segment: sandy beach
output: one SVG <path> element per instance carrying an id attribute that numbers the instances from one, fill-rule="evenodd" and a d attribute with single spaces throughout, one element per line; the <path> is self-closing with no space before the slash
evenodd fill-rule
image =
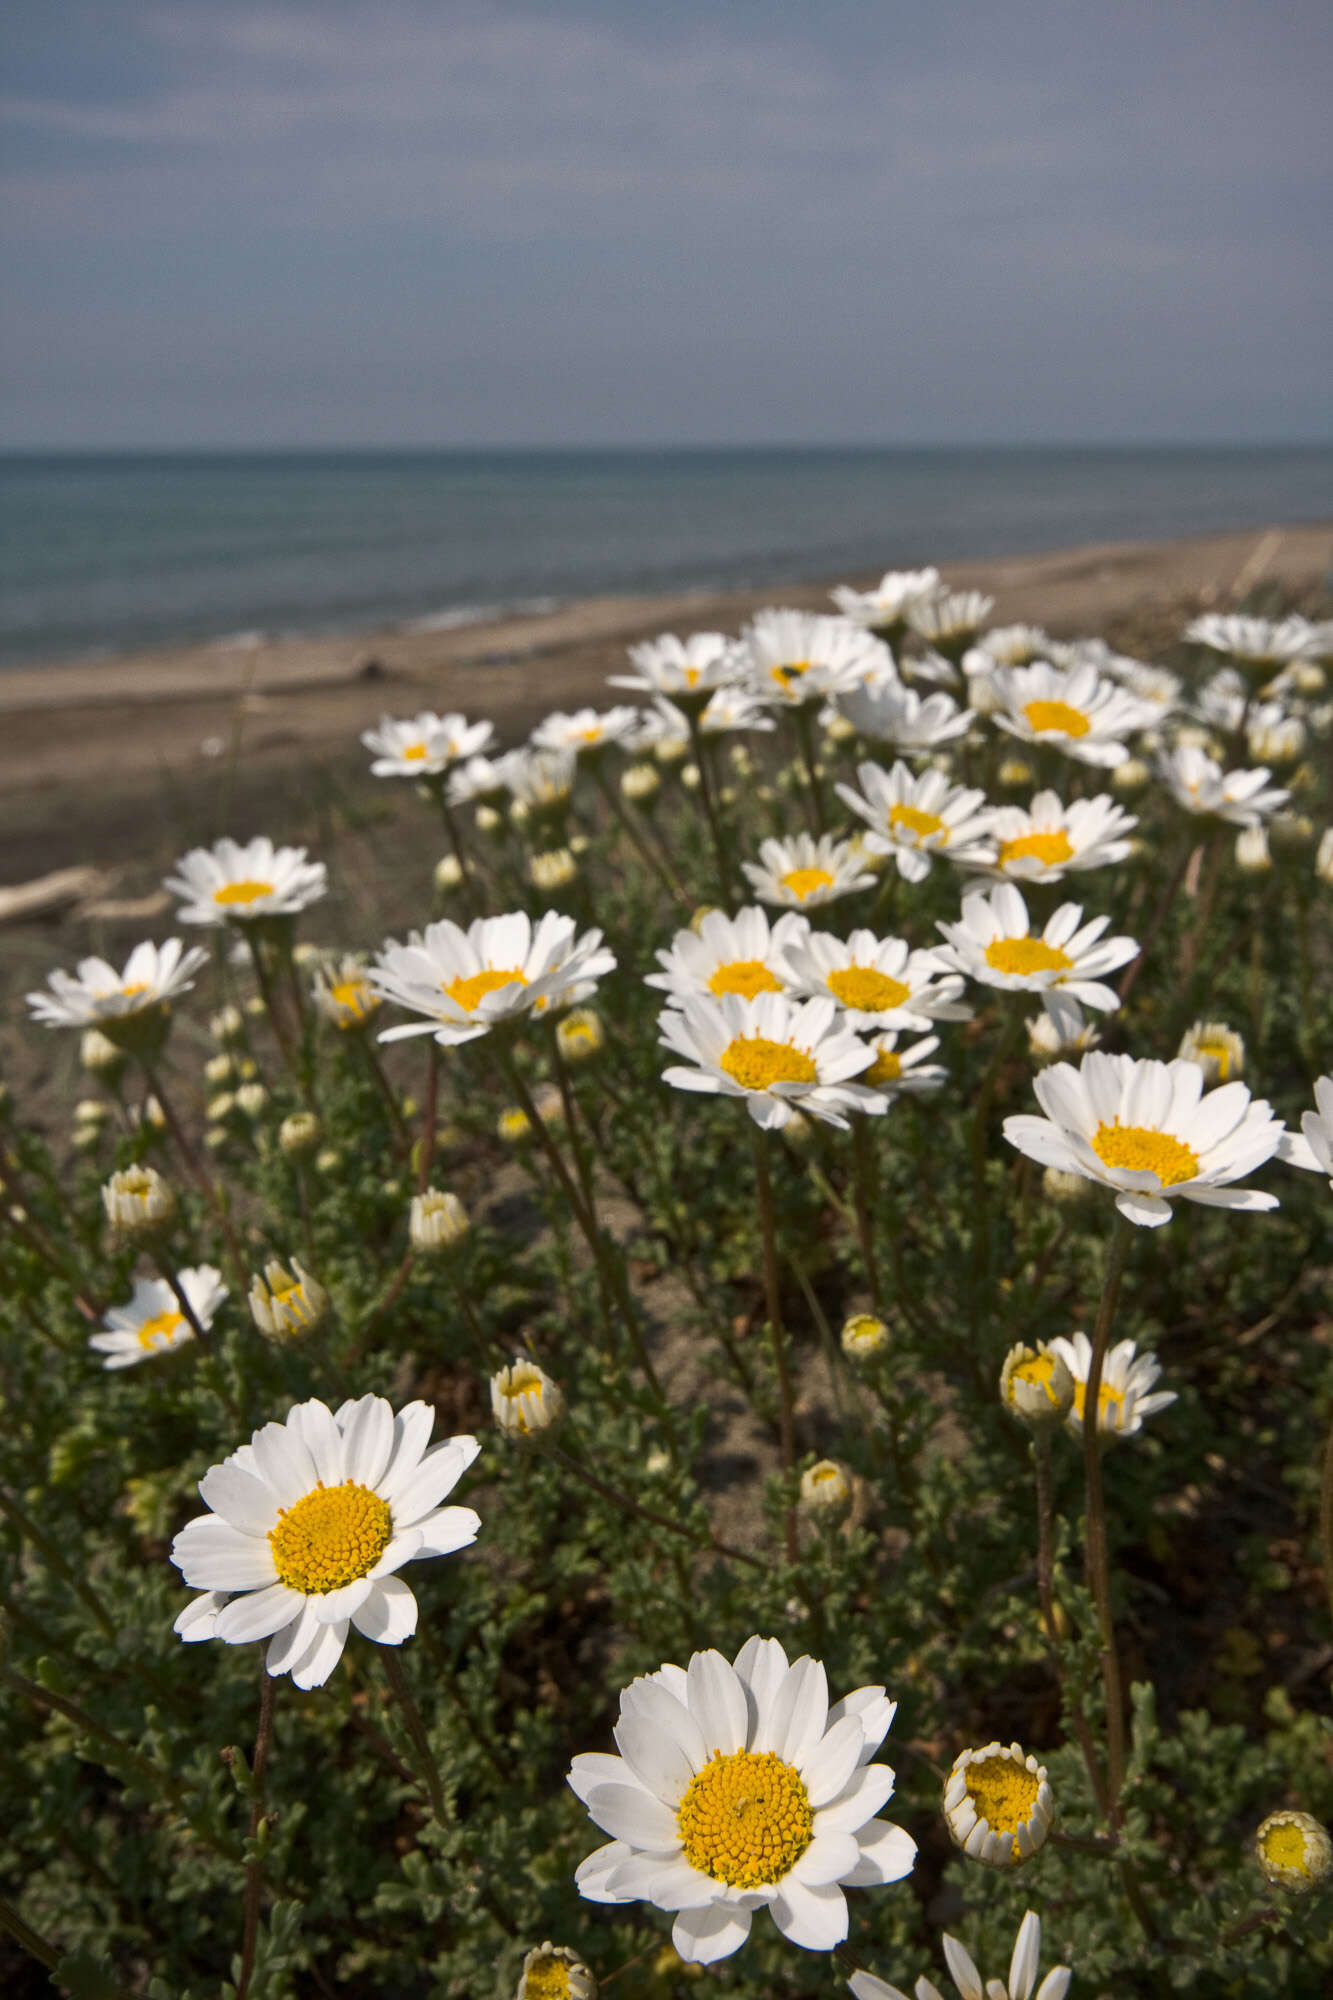
<path id="1" fill-rule="evenodd" d="M 493 718 L 504 743 L 516 742 L 550 709 L 607 701 L 606 676 L 623 666 L 626 645 L 664 630 L 736 629 L 764 602 L 827 609 L 831 579 L 797 587 L 717 594 L 583 599 L 546 613 L 434 632 L 399 628 L 321 637 L 204 644 L 15 669 L 0 675 L 0 881 L 11 885 L 55 869 L 87 864 L 118 874 L 154 833 L 192 825 L 192 806 L 206 798 L 215 816 L 230 744 L 239 732 L 240 753 L 231 801 L 235 832 L 290 826 L 314 766 L 351 774 L 363 760 L 357 733 L 382 715 L 431 708 Z M 1333 563 L 1333 523 L 1272 528 L 1147 544 L 1097 544 L 1033 556 L 944 565 L 948 583 L 994 594 L 993 622 L 1038 621 L 1058 635 L 1099 631 L 1145 651 L 1168 645 L 1193 609 L 1231 604 L 1259 585 L 1278 585 L 1295 597 L 1325 590 Z"/>

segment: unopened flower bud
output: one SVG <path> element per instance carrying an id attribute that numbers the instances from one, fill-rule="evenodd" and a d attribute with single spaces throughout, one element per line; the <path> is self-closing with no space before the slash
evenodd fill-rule
<path id="1" fill-rule="evenodd" d="M 209 1119 L 219 1124 L 223 1123 L 233 1115 L 237 1109 L 235 1095 L 229 1092 L 221 1092 L 210 1098 L 206 1105 L 206 1114 Z"/>
<path id="2" fill-rule="evenodd" d="M 100 1144 L 103 1134 L 103 1128 L 100 1124 L 89 1122 L 76 1123 L 71 1134 L 71 1145 L 78 1152 L 91 1152 L 96 1150 Z"/>
<path id="3" fill-rule="evenodd" d="M 1042 1173 L 1042 1190 L 1046 1198 L 1059 1203 L 1079 1202 L 1088 1198 L 1095 1184 L 1084 1176 L 1049 1165 Z"/>
<path id="4" fill-rule="evenodd" d="M 688 754 L 689 745 L 687 738 L 675 737 L 664 737 L 654 745 L 653 755 L 656 761 L 665 766 L 680 763 Z"/>
<path id="5" fill-rule="evenodd" d="M 1054 1800 L 1045 1769 L 1016 1742 L 1005 1746 L 996 1741 L 980 1749 L 965 1749 L 955 1761 L 945 1785 L 943 1801 L 945 1818 L 952 1838 L 970 1857 L 992 1867 L 1013 1867 L 1030 1858 L 1046 1842 L 1054 1817 Z"/>
<path id="6" fill-rule="evenodd" d="M 455 1193 L 429 1189 L 413 1197 L 410 1209 L 409 1235 L 412 1248 L 420 1255 L 438 1255 L 455 1249 L 467 1236 L 470 1224 L 466 1209 Z"/>
<path id="7" fill-rule="evenodd" d="M 532 1127 L 526 1112 L 521 1107 L 511 1106 L 501 1111 L 496 1122 L 496 1134 L 504 1143 L 517 1146 L 527 1143 L 531 1137 Z"/>
<path id="8" fill-rule="evenodd" d="M 337 1147 L 328 1147 L 321 1150 L 317 1155 L 314 1162 L 315 1171 L 322 1174 L 331 1174 L 337 1172 L 343 1164 L 343 1154 Z"/>
<path id="9" fill-rule="evenodd" d="M 514 2000 L 572 2000 L 597 2000 L 598 1982 L 589 1968 L 570 1948 L 554 1945 L 548 1941 L 529 1951 L 524 1959 Z"/>
<path id="10" fill-rule="evenodd" d="M 1240 829 L 1235 844 L 1235 858 L 1237 867 L 1243 872 L 1261 873 L 1270 871 L 1273 865 L 1266 828 L 1260 825 Z"/>
<path id="11" fill-rule="evenodd" d="M 543 893 L 552 893 L 568 886 L 578 877 L 578 864 L 568 846 L 535 854 L 530 858 L 527 868 L 528 879 L 532 886 Z"/>
<path id="12" fill-rule="evenodd" d="M 268 1101 L 268 1093 L 265 1087 L 256 1081 L 242 1085 L 235 1094 L 237 1106 L 246 1117 L 253 1120 L 261 1115 Z"/>
<path id="13" fill-rule="evenodd" d="M 844 1519 L 851 1509 L 853 1497 L 851 1482 L 846 1470 L 834 1461 L 825 1459 L 809 1467 L 801 1476 L 799 1492 L 800 1505 L 809 1514 L 829 1524 L 835 1524 Z"/>
<path id="14" fill-rule="evenodd" d="M 239 1043 L 244 1038 L 244 1019 L 239 1009 L 229 1004 L 210 1017 L 209 1030 L 210 1037 L 224 1047 Z"/>
<path id="15" fill-rule="evenodd" d="M 858 1362 L 868 1361 L 885 1350 L 889 1340 L 889 1330 L 883 1321 L 871 1314 L 852 1315 L 844 1323 L 840 1336 L 842 1349 L 849 1359 Z"/>
<path id="16" fill-rule="evenodd" d="M 499 833 L 504 824 L 503 816 L 492 806 L 484 803 L 477 806 L 474 813 L 474 825 L 477 832 L 486 838 L 492 838 Z"/>
<path id="17" fill-rule="evenodd" d="M 177 1204 L 173 1189 L 157 1170 L 150 1167 L 136 1166 L 112 1174 L 102 1187 L 102 1199 L 108 1221 L 116 1234 L 132 1242 L 142 1242 L 165 1234 L 174 1222 Z"/>
<path id="18" fill-rule="evenodd" d="M 464 880 L 464 873 L 458 857 L 453 854 L 447 854 L 438 861 L 434 870 L 434 883 L 436 890 L 443 894 L 447 894 L 460 887 Z"/>
<path id="19" fill-rule="evenodd" d="M 1278 852 L 1293 853 L 1307 846 L 1314 838 L 1315 826 L 1307 815 L 1288 812 L 1282 812 L 1275 815 L 1269 825 L 1268 831 L 1272 845 Z"/>
<path id="20" fill-rule="evenodd" d="M 574 1064 L 588 1060 L 596 1056 L 605 1045 L 605 1030 L 599 1014 L 588 1008 L 574 1008 L 557 1023 L 556 1040 L 560 1054 L 567 1063 Z"/>
<path id="21" fill-rule="evenodd" d="M 127 1058 L 124 1051 L 98 1029 L 92 1028 L 85 1031 L 81 1038 L 80 1049 L 81 1064 L 88 1072 L 101 1078 L 109 1085 L 113 1085 L 124 1070 Z"/>
<path id="22" fill-rule="evenodd" d="M 1333 826 L 1326 829 L 1320 839 L 1315 858 L 1315 873 L 1317 878 L 1325 884 L 1333 886 Z"/>
<path id="23" fill-rule="evenodd" d="M 293 1257 L 290 1272 L 277 1260 L 269 1260 L 262 1275 L 252 1278 L 248 1305 L 256 1327 L 265 1337 L 278 1342 L 304 1335 L 317 1329 L 328 1313 L 329 1297 L 323 1286 Z"/>
<path id="24" fill-rule="evenodd" d="M 288 1157 L 299 1158 L 308 1154 L 317 1147 L 322 1136 L 321 1120 L 312 1111 L 293 1113 L 283 1120 L 279 1128 L 278 1139 L 279 1147 Z"/>
<path id="25" fill-rule="evenodd" d="M 661 783 L 660 775 L 651 764 L 641 762 L 629 766 L 622 774 L 620 781 L 620 792 L 627 801 L 643 806 L 656 798 L 660 791 Z"/>
<path id="26" fill-rule="evenodd" d="M 267 1011 L 266 1003 L 261 995 L 256 994 L 249 997 L 244 1004 L 244 1013 L 251 1018 L 262 1019 Z"/>
<path id="27" fill-rule="evenodd" d="M 564 1414 L 564 1397 L 558 1386 L 535 1363 L 520 1358 L 495 1373 L 490 1380 L 492 1410 L 497 1425 L 508 1435 L 517 1439 L 535 1439 L 554 1430 Z"/>
<path id="28" fill-rule="evenodd" d="M 291 962 L 299 968 L 306 968 L 318 962 L 323 955 L 319 946 L 309 940 L 299 940 L 291 947 Z"/>
<path id="29" fill-rule="evenodd" d="M 235 1068 L 232 1056 L 224 1052 L 211 1057 L 205 1062 L 203 1072 L 205 1081 L 212 1086 L 224 1085 L 232 1078 Z"/>
<path id="30" fill-rule="evenodd" d="M 75 1121 L 81 1124 L 99 1127 L 104 1124 L 109 1116 L 109 1108 L 104 1101 L 97 1099 L 79 1100 L 75 1107 Z"/>
<path id="31" fill-rule="evenodd" d="M 1130 756 L 1110 772 L 1110 781 L 1114 789 L 1127 794 L 1138 792 L 1151 782 L 1152 773 L 1148 765 L 1139 759 Z"/>
<path id="32" fill-rule="evenodd" d="M 1064 1359 L 1043 1342 L 1034 1348 L 1020 1342 L 1009 1349 L 999 1378 L 1001 1401 L 1010 1414 L 1033 1429 L 1053 1427 L 1063 1422 L 1073 1404 L 1074 1388 L 1072 1375 Z"/>
<path id="33" fill-rule="evenodd" d="M 1177 1058 L 1194 1062 L 1203 1070 L 1206 1088 L 1236 1080 L 1244 1074 L 1245 1046 L 1242 1036 L 1224 1023 L 1199 1020 L 1185 1032 L 1177 1052 Z"/>
<path id="34" fill-rule="evenodd" d="M 1324 1826 L 1308 1813 L 1284 1809 L 1268 1816 L 1259 1828 L 1256 1837 L 1256 1855 L 1261 1872 L 1269 1885 L 1296 1894 L 1307 1893 L 1321 1886 L 1333 1872 L 1333 1845 Z"/>
<path id="35" fill-rule="evenodd" d="M 798 1109 L 793 1109 L 786 1123 L 781 1129 L 783 1139 L 787 1146 L 799 1155 L 812 1149 L 817 1143 L 819 1135 L 814 1121 Z"/>
<path id="36" fill-rule="evenodd" d="M 998 782 L 1007 787 L 1014 788 L 1026 786 L 1032 779 L 1032 767 L 1020 758 L 1007 758 L 1001 763 L 998 773 Z"/>

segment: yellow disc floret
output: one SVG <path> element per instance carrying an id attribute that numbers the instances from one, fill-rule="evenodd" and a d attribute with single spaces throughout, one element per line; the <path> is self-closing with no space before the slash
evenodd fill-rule
<path id="1" fill-rule="evenodd" d="M 1032 857 L 1047 866 L 1059 865 L 1073 858 L 1074 850 L 1066 832 L 1062 829 L 1049 832 L 1033 832 L 1002 843 L 999 848 L 998 863 L 1002 868 L 1015 860 Z"/>
<path id="2" fill-rule="evenodd" d="M 154 1315 L 142 1323 L 137 1334 L 140 1345 L 147 1351 L 159 1346 L 169 1346 L 175 1340 L 178 1330 L 185 1322 L 180 1310 L 172 1309 Z"/>
<path id="3" fill-rule="evenodd" d="M 1035 700 L 1025 705 L 1023 712 L 1034 733 L 1052 732 L 1080 738 L 1088 733 L 1091 725 L 1088 717 L 1077 709 L 1061 701 Z"/>
<path id="4" fill-rule="evenodd" d="M 426 743 L 418 741 L 404 747 L 400 753 L 403 761 L 423 761 L 428 756 Z"/>
<path id="5" fill-rule="evenodd" d="M 1093 1149 L 1105 1165 L 1114 1169 L 1155 1172 L 1163 1187 L 1194 1179 L 1198 1171 L 1200 1157 L 1192 1148 L 1172 1135 L 1149 1128 L 1121 1124 L 1117 1118 L 1111 1124 L 1101 1123 L 1090 1141 Z"/>
<path id="6" fill-rule="evenodd" d="M 1038 972 L 1070 970 L 1074 961 L 1062 950 L 1049 944 L 1042 938 L 1029 937 L 1003 937 L 992 941 L 985 949 L 984 955 L 988 964 L 997 970 L 1011 976 L 1026 977 Z"/>
<path id="7" fill-rule="evenodd" d="M 501 969 L 488 968 L 470 976 L 460 976 L 445 984 L 443 989 L 456 1004 L 469 1013 L 474 1012 L 483 997 L 509 984 L 525 986 L 529 983 L 520 968 Z"/>
<path id="8" fill-rule="evenodd" d="M 892 806 L 888 818 L 889 827 L 904 827 L 917 836 L 918 841 L 934 835 L 939 836 L 939 845 L 946 845 L 948 838 L 948 829 L 945 822 L 937 815 L 906 804 L 897 803 Z"/>
<path id="9" fill-rule="evenodd" d="M 768 1089 L 776 1082 L 817 1082 L 817 1067 L 811 1056 L 795 1046 L 755 1035 L 735 1037 L 718 1057 L 719 1066 L 744 1089 L 759 1091 Z"/>
<path id="10" fill-rule="evenodd" d="M 873 1088 L 900 1080 L 902 1073 L 901 1059 L 893 1049 L 879 1048 L 873 1061 L 857 1080 Z"/>
<path id="11" fill-rule="evenodd" d="M 1040 1779 L 1022 1763 L 1001 1755 L 994 1755 L 969 1764 L 964 1774 L 964 1783 L 979 1818 L 984 1818 L 992 1833 L 1012 1835 L 1032 1817 L 1040 1789 Z M 1015 1839 L 1014 1858 L 1020 1858 L 1021 1851 Z"/>
<path id="12" fill-rule="evenodd" d="M 835 878 L 831 872 L 819 867 L 793 869 L 780 878 L 782 885 L 791 891 L 802 902 L 818 890 L 833 887 Z"/>
<path id="13" fill-rule="evenodd" d="M 256 880 L 243 880 L 224 884 L 215 891 L 213 900 L 220 905 L 247 905 L 274 893 L 275 884 Z"/>
<path id="14" fill-rule="evenodd" d="M 553 1958 L 529 1968 L 525 1974 L 525 2000 L 568 2000 L 572 1992 L 568 1965 Z"/>
<path id="15" fill-rule="evenodd" d="M 278 1523 L 268 1534 L 279 1581 L 305 1595 L 323 1595 L 366 1576 L 377 1564 L 393 1533 L 390 1505 L 364 1485 L 350 1479 L 328 1489 L 320 1483 L 289 1509 L 280 1509 Z"/>
<path id="16" fill-rule="evenodd" d="M 868 1012 L 883 1012 L 898 1007 L 910 996 L 910 986 L 872 968 L 852 966 L 834 971 L 827 979 L 828 989 L 847 1007 Z"/>
<path id="17" fill-rule="evenodd" d="M 814 1818 L 804 1783 L 795 1768 L 771 1752 L 725 1754 L 718 1750 L 687 1787 L 677 1815 L 685 1858 L 701 1872 L 732 1887 L 750 1889 L 782 1880 L 810 1844 Z"/>
<path id="18" fill-rule="evenodd" d="M 727 962 L 718 965 L 708 981 L 709 988 L 715 995 L 736 994 L 746 998 L 753 998 L 762 992 L 781 991 L 781 982 L 761 960 L 752 959 Z"/>

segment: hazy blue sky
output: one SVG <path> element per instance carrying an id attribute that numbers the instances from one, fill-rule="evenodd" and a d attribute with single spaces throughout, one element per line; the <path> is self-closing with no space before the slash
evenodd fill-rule
<path id="1" fill-rule="evenodd" d="M 5 0 L 0 443 L 19 445 L 1288 439 L 1330 436 L 1330 238 L 1332 11 L 1327 0 L 962 0 L 818 0 L 818 4 L 450 4 L 450 0 L 147 5 L 132 0 Z"/>

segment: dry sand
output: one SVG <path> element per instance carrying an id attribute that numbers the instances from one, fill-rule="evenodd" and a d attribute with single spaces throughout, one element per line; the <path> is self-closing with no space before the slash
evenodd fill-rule
<path id="1" fill-rule="evenodd" d="M 517 741 L 550 709 L 609 701 L 605 676 L 623 668 L 626 644 L 664 630 L 735 629 L 764 602 L 829 609 L 828 582 L 756 592 L 586 599 L 555 611 L 431 633 L 391 629 L 315 639 L 288 636 L 246 648 L 219 642 L 0 672 L 0 883 L 14 884 L 55 869 L 90 864 L 113 870 L 173 824 L 215 834 L 229 756 L 216 752 L 238 732 L 242 753 L 229 803 L 233 831 L 284 831 L 316 765 L 350 776 L 363 759 L 356 736 L 382 714 L 454 709 L 494 719 L 505 743 Z M 984 588 L 996 598 L 993 622 L 1038 621 L 1057 634 L 1171 635 L 1193 608 L 1231 604 L 1258 585 L 1277 584 L 1296 598 L 1326 589 L 1333 564 L 1333 523 L 1227 534 L 1152 544 L 1100 544 L 1040 555 L 945 566 L 951 586 Z"/>

